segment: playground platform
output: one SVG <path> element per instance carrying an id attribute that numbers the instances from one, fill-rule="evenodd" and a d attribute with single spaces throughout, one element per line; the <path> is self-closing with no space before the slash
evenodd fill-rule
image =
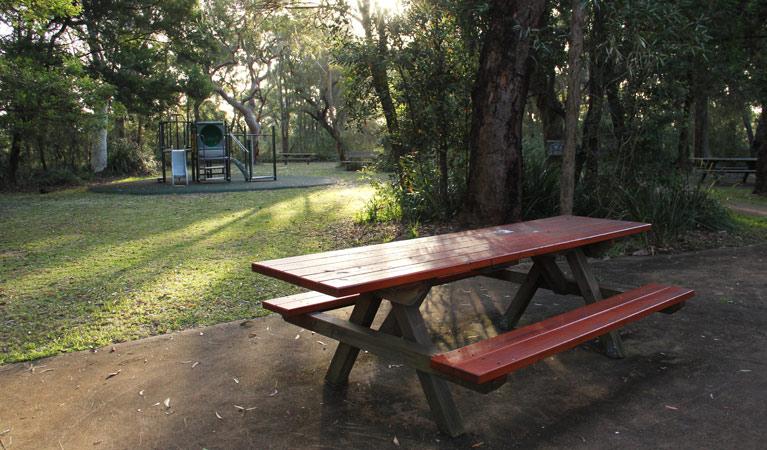
<path id="1" fill-rule="evenodd" d="M 232 177 L 231 182 L 217 181 L 173 185 L 169 182 L 159 183 L 156 178 L 136 181 L 111 183 L 92 186 L 90 190 L 94 192 L 113 194 L 146 195 L 175 195 L 213 193 L 302 188 L 332 185 L 338 181 L 331 178 L 311 176 L 286 176 L 278 176 L 277 180 L 245 182 L 240 176 Z"/>

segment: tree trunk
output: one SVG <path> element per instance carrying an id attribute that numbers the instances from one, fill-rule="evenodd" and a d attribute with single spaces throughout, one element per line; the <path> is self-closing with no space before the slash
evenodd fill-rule
<path id="1" fill-rule="evenodd" d="M 694 113 L 693 149 L 694 157 L 710 157 L 709 140 L 709 119 L 708 108 L 709 98 L 703 87 L 695 86 Z"/>
<path id="2" fill-rule="evenodd" d="M 679 122 L 679 143 L 676 150 L 676 164 L 678 168 L 684 172 L 690 171 L 690 112 L 692 109 L 693 94 L 692 89 L 692 73 L 688 73 L 687 78 L 691 86 L 684 98 L 684 102 L 682 105 L 682 117 Z"/>
<path id="3" fill-rule="evenodd" d="M 542 136 L 545 143 L 551 140 L 561 141 L 564 137 L 564 109 L 558 98 L 557 94 L 554 88 L 556 77 L 553 68 L 547 69 L 539 67 L 534 74 L 530 83 L 530 89 L 533 93 L 533 99 L 540 116 L 542 128 Z"/>
<path id="4" fill-rule="evenodd" d="M 575 181 L 575 161 L 578 136 L 578 128 L 580 104 L 580 93 L 583 47 L 583 26 L 585 19 L 585 13 L 581 0 L 574 0 L 571 26 L 570 31 L 570 43 L 568 59 L 569 72 L 566 104 L 565 135 L 563 150 L 560 185 L 560 214 L 567 215 L 572 214 L 573 210 Z"/>
<path id="5" fill-rule="evenodd" d="M 103 106 L 100 112 L 97 113 L 97 128 L 94 133 L 93 142 L 91 150 L 91 169 L 93 173 L 98 173 L 104 170 L 107 165 L 107 131 L 109 104 L 107 101 Z"/>
<path id="6" fill-rule="evenodd" d="M 45 154 L 45 147 L 42 140 L 41 136 L 38 135 L 36 140 L 36 144 L 41 165 L 44 171 L 47 171 L 47 164 Z"/>
<path id="7" fill-rule="evenodd" d="M 388 77 L 388 48 L 385 30 L 382 24 L 378 24 L 378 40 L 374 42 L 369 0 L 363 0 L 358 2 L 362 20 L 362 24 L 368 46 L 374 48 L 374 53 L 369 59 L 369 65 L 373 87 L 380 102 L 386 123 L 392 153 L 395 163 L 395 170 L 400 174 L 400 166 L 399 162 L 404 153 L 403 147 L 400 141 L 399 125 L 395 106 L 391 94 Z"/>
<path id="8" fill-rule="evenodd" d="M 767 196 L 767 102 L 762 102 L 762 111 L 758 123 L 753 147 L 755 151 L 757 159 L 756 170 L 756 178 L 754 190 L 754 194 Z"/>
<path id="9" fill-rule="evenodd" d="M 493 0 L 489 15 L 489 27 L 485 35 L 473 97 L 472 120 L 470 139 L 471 152 L 467 196 L 460 219 L 469 226 L 489 226 L 522 219 L 522 130 L 531 64 L 530 56 L 532 37 L 523 30 L 536 29 L 541 25 L 546 7 L 546 0 Z"/>
<path id="10" fill-rule="evenodd" d="M 752 128 L 751 119 L 748 109 L 749 109 L 749 105 L 744 105 L 741 115 L 746 132 L 749 145 L 749 149 L 752 156 L 754 155 L 753 148 L 752 148 L 755 137 L 754 132 Z"/>
<path id="11" fill-rule="evenodd" d="M 600 127 L 604 111 L 605 95 L 605 81 L 606 75 L 612 72 L 604 51 L 596 44 L 592 44 L 589 53 L 589 77 L 587 86 L 588 96 L 588 108 L 583 127 L 582 145 L 586 159 L 585 163 L 586 173 L 584 182 L 588 190 L 593 190 L 598 182 L 599 174 L 601 144 L 600 137 Z M 591 38 L 598 43 L 604 41 L 604 8 L 594 8 Z"/>
<path id="12" fill-rule="evenodd" d="M 22 133 L 17 131 L 13 133 L 8 165 L 8 181 L 9 185 L 14 185 L 16 182 L 17 173 L 20 161 Z"/>

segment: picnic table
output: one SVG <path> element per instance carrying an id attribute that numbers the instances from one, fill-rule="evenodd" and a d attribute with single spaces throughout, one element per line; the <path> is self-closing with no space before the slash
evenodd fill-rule
<path id="1" fill-rule="evenodd" d="M 695 157 L 690 159 L 695 169 L 704 172 L 701 181 L 710 173 L 726 173 L 743 174 L 743 184 L 747 181 L 748 175 L 756 173 L 756 166 L 757 158 L 753 157 Z"/>
<path id="2" fill-rule="evenodd" d="M 253 271 L 308 288 L 309 292 L 263 302 L 264 308 L 280 313 L 286 321 L 340 341 L 325 377 L 329 386 L 345 385 L 360 349 L 404 364 L 416 370 L 424 393 L 440 430 L 453 437 L 465 433 L 462 419 L 446 383 L 452 382 L 482 393 L 491 392 L 505 383 L 510 372 L 597 337 L 610 357 L 623 357 L 625 353 L 617 328 L 654 312 L 675 312 L 695 293 L 691 290 L 652 283 L 640 288 L 626 291 L 600 286 L 587 261 L 587 256 L 601 253 L 618 238 L 650 229 L 651 224 L 571 216 L 560 216 L 551 218 L 443 235 L 253 263 Z M 485 276 L 520 284 L 502 319 L 503 327 L 512 331 L 453 350 L 441 351 L 433 344 L 419 308 L 433 286 L 475 276 Z M 536 291 L 541 288 L 561 294 L 576 294 L 583 298 L 587 306 L 513 330 Z M 377 330 L 370 327 L 383 300 L 390 302 L 392 308 Z M 574 277 L 565 277 L 555 260 L 558 254 L 564 254 Z M 350 317 L 345 320 L 325 312 L 353 305 Z M 532 258 L 533 264 L 528 272 L 512 269 L 521 258 Z"/>
<path id="3" fill-rule="evenodd" d="M 277 157 L 283 159 L 285 165 L 287 165 L 289 161 L 293 161 L 306 162 L 308 166 L 308 164 L 316 159 L 316 153 L 283 153 Z"/>

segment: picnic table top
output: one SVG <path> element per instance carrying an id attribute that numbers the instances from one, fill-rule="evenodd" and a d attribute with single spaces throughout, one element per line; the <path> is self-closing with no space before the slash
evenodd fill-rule
<path id="1" fill-rule="evenodd" d="M 429 237 L 258 262 L 252 264 L 253 271 L 301 286 L 311 290 L 338 297 L 400 286 L 492 267 L 500 268 L 510 265 L 523 258 L 575 248 L 649 230 L 651 224 L 572 216 L 558 216 L 544 219 Z"/>

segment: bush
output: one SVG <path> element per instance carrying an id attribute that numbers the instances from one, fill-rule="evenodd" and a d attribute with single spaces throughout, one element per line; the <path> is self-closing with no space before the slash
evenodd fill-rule
<path id="1" fill-rule="evenodd" d="M 69 169 L 65 168 L 56 167 L 48 170 L 36 169 L 31 172 L 25 184 L 32 186 L 44 187 L 73 186 L 81 184 L 82 178 Z"/>
<path id="2" fill-rule="evenodd" d="M 157 168 L 157 164 L 153 159 L 152 152 L 145 148 L 139 148 L 131 139 L 117 139 L 111 142 L 108 151 L 108 158 L 106 172 L 113 175 L 149 175 L 155 172 Z"/>
<path id="3" fill-rule="evenodd" d="M 636 168 L 628 178 L 622 180 L 607 163 L 596 181 L 586 184 L 582 173 L 576 181 L 574 213 L 578 215 L 619 219 L 652 223 L 653 230 L 638 237 L 645 243 L 667 248 L 685 232 L 697 230 L 734 230 L 733 221 L 719 202 L 708 190 L 690 182 L 686 176 L 673 173 L 665 175 L 661 166 L 668 168 L 668 163 L 655 161 Z M 543 155 L 533 151 L 525 153 L 525 166 L 523 204 L 523 220 L 547 217 L 559 214 L 559 178 L 560 168 L 558 164 L 547 164 Z"/>

